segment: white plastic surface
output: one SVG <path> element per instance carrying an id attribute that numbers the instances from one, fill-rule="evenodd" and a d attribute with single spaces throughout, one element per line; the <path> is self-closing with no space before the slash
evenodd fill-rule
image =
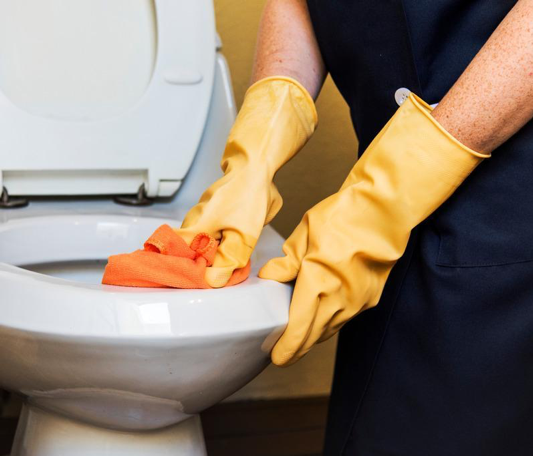
<path id="1" fill-rule="evenodd" d="M 146 90 L 152 77 L 157 50 L 157 32 L 154 0 L 0 0 L 0 86 L 5 95 L 16 105 L 31 114 L 55 119 L 89 121 L 115 116 L 134 106 Z"/>
<path id="2" fill-rule="evenodd" d="M 119 205 L 109 198 L 85 198 L 81 200 L 77 197 L 56 199 L 52 198 L 32 199 L 27 207 L 14 210 L 0 210 L 0 224 L 19 219 L 34 217 L 47 217 L 53 215 L 65 215 L 70 216 L 76 214 L 120 215 L 154 217 L 164 217 L 177 220 L 183 219 L 190 208 L 197 203 L 205 189 L 217 179 L 222 176 L 220 162 L 228 134 L 235 118 L 235 105 L 229 72 L 226 61 L 222 55 L 218 53 L 213 93 L 205 129 L 198 151 L 179 191 L 169 201 L 155 201 L 153 205 L 147 206 L 131 206 Z"/>
<path id="3" fill-rule="evenodd" d="M 15 104 L 20 99 L 11 99 L 3 93 L 0 80 L 0 123 L 2 130 L 0 137 L 0 167 L 3 183 L 11 195 L 69 195 L 134 194 L 143 182 L 150 196 L 167 196 L 175 191 L 186 174 L 198 149 L 205 125 L 213 87 L 216 42 L 213 6 L 211 0 L 155 0 L 155 11 L 157 34 L 157 53 L 151 79 L 142 95 L 129 107 L 116 100 L 121 109 L 110 116 L 94 118 L 87 114 L 85 105 L 80 102 L 78 118 L 71 102 L 66 118 L 57 118 L 50 115 L 44 102 L 39 104 L 40 115 Z M 65 14 L 67 1 L 56 1 L 59 15 Z M 8 42 L 13 39 L 8 30 L 0 34 L 0 39 Z M 28 27 L 23 33 L 30 36 L 41 31 Z M 57 67 L 57 78 L 62 78 L 63 65 Z M 33 46 L 26 46 L 21 52 L 30 52 Z M 109 46 L 110 52 L 117 53 L 116 46 Z M 94 17 L 88 15 L 87 21 L 95 21 Z M 42 54 L 29 57 L 43 58 Z M 8 47 L 0 45 L 4 52 Z"/>

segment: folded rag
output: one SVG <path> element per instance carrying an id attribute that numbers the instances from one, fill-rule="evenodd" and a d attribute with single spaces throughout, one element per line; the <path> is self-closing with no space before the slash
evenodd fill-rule
<path id="1" fill-rule="evenodd" d="M 127 254 L 120 254 L 109 257 L 102 281 L 103 284 L 136 287 L 148 287 L 196 289 L 206 289 L 211 288 L 205 279 L 206 268 L 211 266 L 219 243 L 213 237 L 206 233 L 200 233 L 195 236 L 190 246 L 168 225 L 161 225 L 144 244 L 144 249 Z M 250 261 L 245 267 L 235 270 L 226 286 L 234 285 L 246 280 L 250 272 Z"/>

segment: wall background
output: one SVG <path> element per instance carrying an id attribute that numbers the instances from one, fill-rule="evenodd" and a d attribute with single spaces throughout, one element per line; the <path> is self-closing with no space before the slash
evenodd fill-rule
<path id="1" fill-rule="evenodd" d="M 284 199 L 284 206 L 272 224 L 284 237 L 288 236 L 300 220 L 306 210 L 338 189 L 356 160 L 357 142 L 351 126 L 348 109 L 332 82 L 328 79 L 317 102 L 319 117 L 319 126 L 316 133 L 303 150 L 277 174 L 276 183 Z M 336 339 L 332 340 L 318 346 L 300 362 L 290 368 L 282 369 L 271 366 L 255 380 L 233 396 L 229 400 L 257 399 L 325 395 L 329 393 L 333 368 Z M 223 43 L 222 51 L 228 61 L 232 76 L 233 85 L 238 108 L 241 104 L 250 80 L 256 36 L 261 13 L 265 0 L 215 0 L 217 28 Z"/>

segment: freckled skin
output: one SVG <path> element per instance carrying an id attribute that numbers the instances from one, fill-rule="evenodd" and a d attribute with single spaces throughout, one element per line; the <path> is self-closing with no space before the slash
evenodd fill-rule
<path id="1" fill-rule="evenodd" d="M 507 140 L 533 117 L 533 0 L 520 0 L 501 23 L 481 50 L 433 113 L 434 117 L 454 136 L 469 147 L 479 151 L 490 152 Z"/>
<path id="2" fill-rule="evenodd" d="M 316 99 L 326 76 L 325 66 L 322 59 L 314 33 L 305 0 L 268 0 L 264 8 L 259 29 L 253 73 L 252 78 L 252 83 L 269 76 L 280 75 L 292 77 L 300 82 L 309 92 Z"/>
<path id="3" fill-rule="evenodd" d="M 533 117 L 533 0 L 519 0 L 432 114 L 454 137 L 469 147 L 480 152 L 491 152 L 514 134 Z M 305 0 L 267 0 L 260 25 L 252 82 L 273 75 L 283 75 L 295 78 L 316 98 L 322 86 L 326 72 L 313 31 Z"/>

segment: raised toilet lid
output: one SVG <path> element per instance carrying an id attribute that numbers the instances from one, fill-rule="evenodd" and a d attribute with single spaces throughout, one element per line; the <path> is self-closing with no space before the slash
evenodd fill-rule
<path id="1" fill-rule="evenodd" d="M 0 138 L 0 190 L 4 185 L 11 195 L 64 195 L 135 194 L 141 184 L 145 184 L 148 196 L 170 196 L 176 191 L 190 166 L 200 143 L 209 107 L 214 78 L 216 38 L 213 6 L 211 0 L 154 0 L 157 35 L 157 51 L 152 76 L 145 91 L 135 104 L 111 116 L 96 119 L 72 118 L 56 118 L 49 116 L 31 113 L 17 105 L 0 90 L 0 123 L 2 127 Z M 3 39 L 9 39 L 9 32 L 4 29 Z"/>

